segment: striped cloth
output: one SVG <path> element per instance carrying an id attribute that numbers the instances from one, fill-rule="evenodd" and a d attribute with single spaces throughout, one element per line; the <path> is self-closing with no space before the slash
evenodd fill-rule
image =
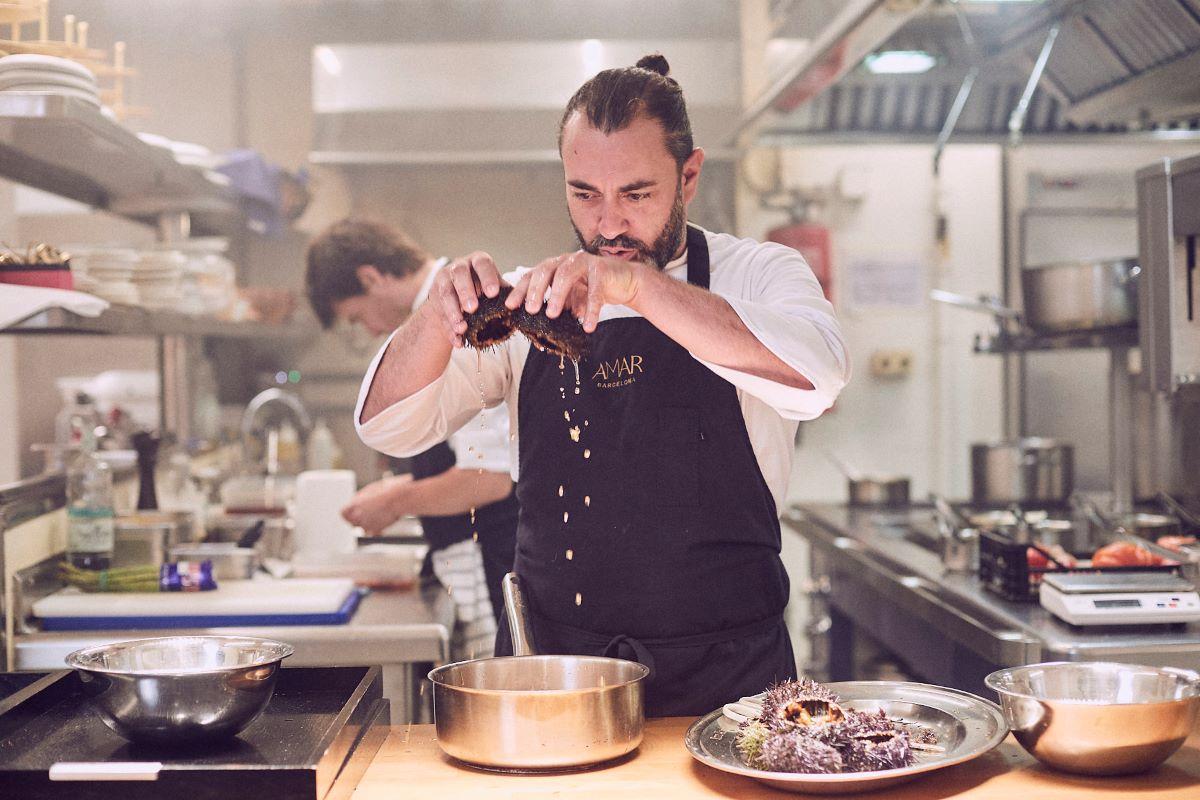
<path id="1" fill-rule="evenodd" d="M 434 552 L 431 556 L 433 572 L 455 602 L 457 616 L 455 629 L 451 639 L 451 659 L 455 661 L 491 656 L 494 649 L 496 627 L 479 545 L 474 540 L 465 540 Z"/>

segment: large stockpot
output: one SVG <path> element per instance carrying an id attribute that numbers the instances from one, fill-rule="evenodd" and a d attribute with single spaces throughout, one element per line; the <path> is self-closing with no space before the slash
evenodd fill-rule
<path id="1" fill-rule="evenodd" d="M 1033 437 L 993 443 L 975 443 L 971 447 L 972 501 L 975 506 L 1001 506 L 1015 503 L 1034 506 L 1045 505 L 1059 505 L 1067 502 L 1074 488 L 1073 446 L 1052 439 Z"/>
<path id="2" fill-rule="evenodd" d="M 1137 317 L 1137 280 L 1140 270 L 1135 259 L 1121 259 L 1072 262 L 1026 267 L 1021 272 L 1025 322 L 1032 328 L 1053 332 L 1088 330 L 1126 325 L 1135 322 Z"/>
<path id="3" fill-rule="evenodd" d="M 517 576 L 511 573 L 504 578 L 505 601 L 516 655 L 460 662 L 436 668 L 427 675 L 433 686 L 434 712 L 438 743 L 449 756 L 485 768 L 501 770 L 540 770 L 574 768 L 615 759 L 636 749 L 642 740 L 644 719 L 643 684 L 650 671 L 645 665 L 620 659 L 582 656 L 532 655 L 533 638 Z"/>

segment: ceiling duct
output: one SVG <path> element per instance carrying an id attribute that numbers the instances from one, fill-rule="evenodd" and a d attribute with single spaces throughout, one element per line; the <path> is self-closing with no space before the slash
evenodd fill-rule
<path id="1" fill-rule="evenodd" d="M 1142 123 L 1158 122 L 1200 114 L 1200 0 L 1091 0 L 1073 5 L 1062 18 L 1062 28 L 1054 57 L 1048 62 L 1044 77 L 1046 87 L 1066 103 L 1065 116 L 1077 124 Z M 1027 45 L 1022 45 L 1022 53 L 1028 56 Z"/>
<path id="2" fill-rule="evenodd" d="M 907 22 L 929 5 L 930 0 L 849 0 L 831 21 L 814 36 L 810 44 L 783 66 L 767 90 L 746 109 L 736 126 L 731 144 L 748 141 L 763 125 L 763 117 L 773 110 L 786 111 L 805 103 L 838 81 Z"/>

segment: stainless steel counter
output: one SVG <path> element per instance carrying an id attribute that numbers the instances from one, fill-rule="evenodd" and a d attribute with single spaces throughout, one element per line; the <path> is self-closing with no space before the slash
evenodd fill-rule
<path id="1" fill-rule="evenodd" d="M 1079 628 L 1060 622 L 1036 603 L 1011 603 L 985 590 L 976 575 L 947 572 L 931 546 L 935 541 L 931 509 L 919 507 L 896 511 L 867 510 L 831 505 L 799 505 L 783 515 L 784 528 L 803 536 L 812 546 L 817 570 L 828 575 L 828 598 L 835 626 L 863 628 L 927 679 L 978 691 L 985 670 L 1040 661 L 1063 660 L 1109 660 L 1200 668 L 1200 624 Z M 846 679 L 847 663 L 835 645 L 834 679 Z"/>
<path id="2" fill-rule="evenodd" d="M 61 670 L 65 656 L 74 649 L 116 640 L 161 635 L 214 634 L 262 636 L 288 642 L 296 648 L 295 655 L 286 660 L 285 666 L 343 666 L 382 665 L 384 676 L 384 693 L 392 702 L 392 722 L 429 721 L 427 693 L 420 691 L 426 665 L 443 663 L 449 658 L 449 644 L 456 614 L 451 599 L 439 586 L 428 586 L 420 590 L 393 592 L 373 591 L 364 598 L 351 620 L 343 625 L 214 628 L 161 631 L 61 632 L 18 634 L 14 640 L 16 670 Z"/>

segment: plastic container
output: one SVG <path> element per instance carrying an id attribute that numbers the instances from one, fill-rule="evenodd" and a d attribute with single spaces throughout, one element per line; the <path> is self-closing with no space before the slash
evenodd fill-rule
<path id="1" fill-rule="evenodd" d="M 316 424 L 309 436 L 306 457 L 308 470 L 327 470 L 335 468 L 340 458 L 340 452 L 333 435 L 323 419 L 318 419 Z"/>

